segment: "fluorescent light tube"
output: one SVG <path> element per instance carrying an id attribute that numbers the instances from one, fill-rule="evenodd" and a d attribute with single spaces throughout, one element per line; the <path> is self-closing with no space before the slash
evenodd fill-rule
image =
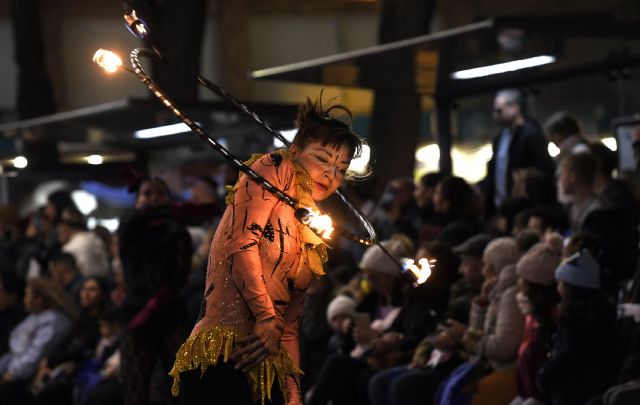
<path id="1" fill-rule="evenodd" d="M 555 56 L 544 55 L 497 64 L 459 71 L 452 73 L 452 78 L 457 79 L 469 79 L 504 73 L 547 64 L 554 63 L 556 60 Z"/>
<path id="2" fill-rule="evenodd" d="M 186 132 L 190 132 L 191 130 L 185 123 L 180 123 L 176 124 L 157 127 L 139 130 L 134 132 L 134 137 L 138 139 L 148 139 L 166 136 Z"/>

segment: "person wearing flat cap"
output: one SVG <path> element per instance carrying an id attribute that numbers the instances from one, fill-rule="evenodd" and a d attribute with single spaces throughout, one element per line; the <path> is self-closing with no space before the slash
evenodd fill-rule
<path id="1" fill-rule="evenodd" d="M 561 299 L 556 333 L 554 337 L 550 356 L 540 372 L 539 379 L 540 384 L 547 397 L 547 403 L 555 405 L 583 404 L 616 383 L 617 360 L 612 354 L 616 345 L 615 327 L 616 317 L 615 306 L 600 290 L 600 266 L 588 250 L 582 250 L 569 257 L 556 268 L 555 274 Z"/>
<path id="2" fill-rule="evenodd" d="M 458 267 L 458 271 L 463 277 L 452 285 L 451 289 L 450 298 L 446 317 L 467 325 L 469 318 L 469 314 L 471 306 L 471 300 L 480 293 L 484 279 L 482 272 L 484 266 L 483 253 L 487 245 L 493 238 L 490 234 L 482 233 L 471 237 L 466 240 L 461 244 L 453 248 L 453 252 L 460 257 L 460 263 Z"/>

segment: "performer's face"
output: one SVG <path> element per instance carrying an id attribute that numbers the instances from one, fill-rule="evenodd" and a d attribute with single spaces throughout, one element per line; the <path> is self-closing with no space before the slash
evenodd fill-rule
<path id="1" fill-rule="evenodd" d="M 320 201 L 325 199 L 329 196 L 341 185 L 351 160 L 352 154 L 348 146 L 345 143 L 337 147 L 330 145 L 322 145 L 322 142 L 315 141 L 308 144 L 302 149 L 297 151 L 296 162 L 302 166 L 309 174 L 315 183 L 311 193 L 312 197 L 315 201 Z"/>

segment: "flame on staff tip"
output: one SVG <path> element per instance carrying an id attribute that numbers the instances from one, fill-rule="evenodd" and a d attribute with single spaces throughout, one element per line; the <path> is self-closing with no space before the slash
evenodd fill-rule
<path id="1" fill-rule="evenodd" d="M 414 260 L 409 258 L 403 258 L 402 261 L 403 272 L 409 272 L 411 276 L 414 280 L 414 285 L 417 286 L 423 284 L 429 278 L 432 273 L 432 264 L 435 263 L 435 260 L 430 260 L 426 258 L 422 258 L 418 261 L 418 265 L 416 265 Z"/>
<path id="2" fill-rule="evenodd" d="M 327 215 L 322 215 L 308 208 L 300 208 L 296 210 L 296 215 L 305 225 L 309 226 L 312 230 L 325 239 L 330 239 L 332 233 L 334 229 L 332 225 L 332 219 Z"/>
<path id="3" fill-rule="evenodd" d="M 143 20 L 138 17 L 134 9 L 132 9 L 126 13 L 125 12 L 124 18 L 127 24 L 127 28 L 136 36 L 142 39 L 146 36 L 148 32 L 145 24 Z"/>
<path id="4" fill-rule="evenodd" d="M 115 73 L 122 65 L 122 61 L 120 57 L 116 54 L 114 52 L 102 49 L 98 49 L 95 53 L 93 57 L 93 62 L 97 64 L 101 67 L 106 71 L 110 73 Z"/>

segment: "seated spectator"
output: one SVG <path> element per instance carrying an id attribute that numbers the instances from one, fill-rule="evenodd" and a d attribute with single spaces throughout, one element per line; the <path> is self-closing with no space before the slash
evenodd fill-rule
<path id="1" fill-rule="evenodd" d="M 0 398 L 7 403 L 20 403 L 25 397 L 27 385 L 36 373 L 40 361 L 55 351 L 69 336 L 72 326 L 72 320 L 75 316 L 74 305 L 62 290 L 54 283 L 44 278 L 35 278 L 28 281 L 25 291 L 24 302 L 25 308 L 29 315 L 12 330 L 10 337 L 10 351 L 0 356 Z"/>
<path id="2" fill-rule="evenodd" d="M 581 131 L 579 123 L 573 115 L 566 111 L 558 111 L 546 120 L 544 127 L 545 134 L 548 141 L 554 143 L 561 152 L 554 158 L 559 162 L 571 154 L 588 152 L 587 140 L 581 135 Z"/>
<path id="3" fill-rule="evenodd" d="M 24 290 L 24 283 L 21 281 L 16 272 L 10 269 L 2 269 L 0 272 L 0 355 L 9 351 L 9 339 L 10 333 L 17 324 L 24 319 L 26 315 L 22 300 L 22 294 Z"/>
<path id="4" fill-rule="evenodd" d="M 326 311 L 327 317 L 327 321 L 333 332 L 328 344 L 328 354 L 348 354 L 353 348 L 354 344 L 352 336 L 352 327 L 354 322 L 356 302 L 353 298 L 342 294 L 336 296 L 329 304 Z"/>
<path id="5" fill-rule="evenodd" d="M 80 292 L 85 279 L 79 272 L 76 263 L 75 257 L 70 253 L 61 252 L 54 256 L 49 263 L 49 272 L 52 280 L 64 290 L 75 302 L 80 303 Z"/>
<path id="6" fill-rule="evenodd" d="M 476 404 L 507 404 L 517 395 L 516 372 L 517 351 L 522 339 L 524 322 L 522 314 L 518 308 L 516 298 L 518 288 L 515 264 L 522 254 L 518 248 L 516 241 L 510 237 L 501 237 L 490 242 L 484 252 L 484 265 L 483 274 L 485 279 L 480 295 L 473 300 L 469 326 L 462 338 L 462 343 L 468 353 L 473 354 L 484 360 L 479 363 L 473 360 L 462 365 L 445 382 L 442 390 L 438 395 L 438 400 L 442 403 L 462 396 Z M 471 381 L 467 381 L 464 385 L 451 384 L 459 372 L 464 369 L 483 371 Z"/>
<path id="7" fill-rule="evenodd" d="M 470 237 L 480 232 L 481 228 L 479 220 L 479 199 L 469 184 L 463 179 L 459 177 L 449 176 L 443 179 L 436 187 L 433 197 L 434 208 L 435 212 L 441 215 L 442 219 L 439 232 L 437 232 L 436 239 L 440 241 L 446 242 L 453 246 L 460 244 Z"/>
<path id="8" fill-rule="evenodd" d="M 433 204 L 433 197 L 437 184 L 445 177 L 439 172 L 431 172 L 422 176 L 416 184 L 414 192 L 414 196 L 416 204 L 419 209 L 419 217 L 421 225 L 428 224 L 433 224 L 437 223 L 438 214 L 436 214 Z"/>
<path id="9" fill-rule="evenodd" d="M 76 210 L 67 208 L 62 211 L 57 228 L 59 241 L 62 245 L 62 251 L 72 254 L 76 260 L 76 263 L 79 271 L 84 277 L 92 276 L 109 277 L 109 272 L 108 257 L 104 243 L 95 233 L 86 230 L 85 220 L 82 214 Z"/>
<path id="10" fill-rule="evenodd" d="M 68 343 L 41 361 L 37 375 L 32 384 L 32 390 L 35 404 L 68 403 L 72 402 L 73 380 L 80 365 L 92 355 L 100 336 L 99 329 L 99 318 L 104 310 L 110 305 L 108 285 L 106 280 L 96 277 L 88 277 L 83 283 L 80 293 L 80 315 L 73 328 L 72 336 Z"/>
<path id="11" fill-rule="evenodd" d="M 484 267 L 483 254 L 486 247 L 493 238 L 490 234 L 483 233 L 474 236 L 468 239 L 463 243 L 452 250 L 460 256 L 459 272 L 462 274 L 463 278 L 452 285 L 450 299 L 447 312 L 445 316 L 466 325 L 468 322 L 472 299 L 480 293 L 484 281 L 484 277 L 481 271 Z"/>
<path id="12" fill-rule="evenodd" d="M 590 151 L 597 161 L 597 167 L 594 185 L 594 190 L 603 203 L 604 209 L 610 212 L 605 218 L 613 220 L 614 224 L 610 229 L 616 233 L 601 239 L 606 254 L 604 265 L 611 267 L 613 282 L 623 282 L 633 277 L 637 269 L 639 236 L 638 231 L 638 225 L 640 221 L 639 208 L 639 202 L 634 195 L 628 182 L 613 178 L 613 173 L 618 166 L 617 154 L 599 142 L 589 144 Z M 590 229 L 591 222 L 587 222 L 587 230 L 595 233 L 601 229 Z"/>
<path id="13" fill-rule="evenodd" d="M 566 260 L 556 269 L 555 274 L 561 299 L 557 328 L 550 356 L 542 368 L 540 375 L 540 383 L 546 396 L 546 402 L 553 405 L 582 404 L 592 397 L 603 392 L 616 382 L 617 360 L 612 354 L 616 346 L 615 324 L 616 320 L 615 306 L 601 292 L 599 265 L 587 250 L 582 250 Z"/>
<path id="14" fill-rule="evenodd" d="M 412 179 L 408 177 L 406 178 L 397 178 L 390 181 L 387 184 L 378 202 L 378 206 L 383 210 L 373 212 L 377 215 L 371 218 L 376 229 L 379 230 L 379 238 L 382 240 L 390 239 L 392 235 L 400 233 L 415 239 L 420 215 L 414 196 L 414 192 L 415 186 Z"/>
<path id="15" fill-rule="evenodd" d="M 519 277 L 519 291 L 516 297 L 521 311 L 525 317 L 525 325 L 524 338 L 518 350 L 517 370 L 518 396 L 510 405 L 518 405 L 527 404 L 532 405 L 544 403 L 545 399 L 537 384 L 537 373 L 546 360 L 551 344 L 551 338 L 555 330 L 555 309 L 559 299 L 556 289 L 554 273 L 559 263 L 561 257 L 562 243 L 560 236 L 556 235 L 532 247 L 517 263 L 516 270 Z"/>
<path id="16" fill-rule="evenodd" d="M 348 355 L 338 354 L 327 358 L 319 372 L 315 387 L 311 389 L 308 395 L 308 404 L 325 404 L 330 400 L 335 405 L 356 403 L 366 400 L 366 382 L 373 372 L 368 368 L 366 359 L 373 349 L 375 342 L 392 324 L 399 313 L 402 301 L 401 286 L 401 270 L 396 263 L 387 256 L 378 245 L 367 248 L 360 264 L 360 268 L 365 275 L 371 291 L 356 308 L 352 333 L 356 346 Z M 397 261 L 402 257 L 412 256 L 413 250 L 412 242 L 405 235 L 396 235 L 391 239 L 381 243 Z"/>
<path id="17" fill-rule="evenodd" d="M 581 231 L 588 215 L 593 211 L 602 207 L 602 202 L 595 193 L 594 184 L 597 166 L 597 162 L 594 157 L 587 153 L 579 153 L 567 157 L 560 165 L 559 182 L 560 194 L 570 197 L 569 213 L 570 229 L 575 233 Z"/>
<path id="18" fill-rule="evenodd" d="M 76 387 L 79 392 L 79 405 L 114 405 L 123 403 L 124 390 L 119 380 L 120 368 L 120 354 L 119 350 L 121 331 L 121 311 L 116 308 L 111 308 L 104 311 L 100 317 L 100 340 L 95 348 L 92 358 L 84 362 L 76 380 Z"/>

